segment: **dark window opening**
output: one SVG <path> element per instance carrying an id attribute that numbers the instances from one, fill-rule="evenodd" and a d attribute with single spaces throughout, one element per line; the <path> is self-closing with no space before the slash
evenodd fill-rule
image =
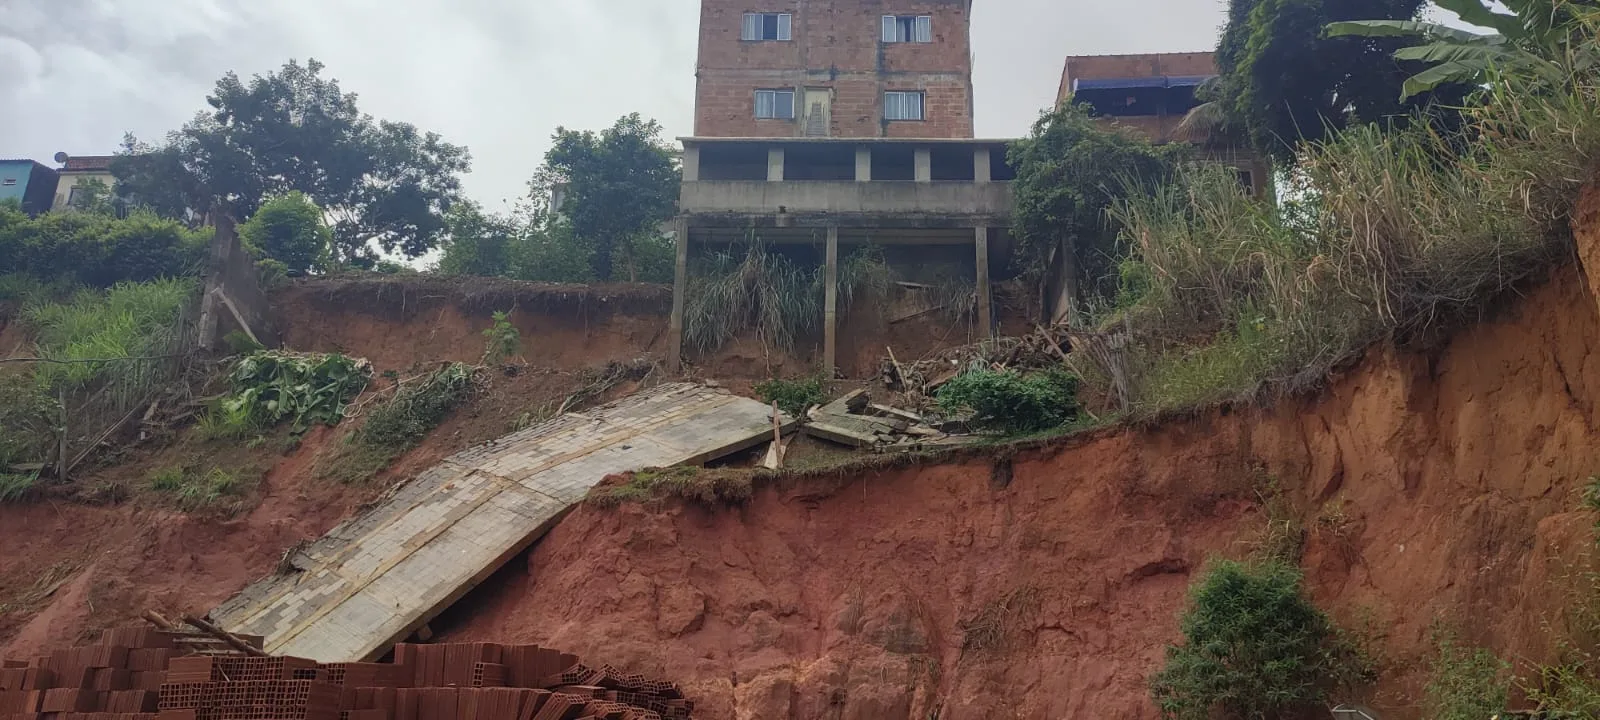
<path id="1" fill-rule="evenodd" d="M 743 17 L 741 39 L 745 41 L 788 41 L 792 39 L 792 15 L 785 13 L 746 13 Z"/>
<path id="2" fill-rule="evenodd" d="M 941 146 L 936 144 L 931 151 L 931 181 L 960 181 L 971 182 L 975 180 L 975 147 L 970 145 Z"/>
<path id="3" fill-rule="evenodd" d="M 909 145 L 892 144 L 872 147 L 872 181 L 915 181 L 915 149 Z"/>
<path id="4" fill-rule="evenodd" d="M 768 152 L 765 146 L 754 144 L 728 144 L 726 145 L 703 145 L 700 150 L 700 164 L 699 179 L 707 181 L 765 181 L 768 177 Z"/>
<path id="5" fill-rule="evenodd" d="M 990 171 L 991 181 L 1004 182 L 1014 181 L 1017 175 L 1015 167 L 1010 164 L 1006 147 L 996 147 L 991 149 L 990 157 L 991 166 Z"/>
<path id="6" fill-rule="evenodd" d="M 1123 89 L 1096 89 L 1080 91 L 1074 95 L 1074 101 L 1088 103 L 1098 115 L 1116 117 L 1163 116 L 1184 115 L 1199 104 L 1195 96 L 1195 87 L 1180 86 L 1167 88 L 1134 87 Z"/>
<path id="7" fill-rule="evenodd" d="M 788 146 L 785 152 L 784 179 L 798 181 L 853 181 L 855 177 L 855 148 L 846 144 L 799 144 Z"/>
<path id="8" fill-rule="evenodd" d="M 1240 169 L 1235 171 L 1238 181 L 1247 194 L 1251 195 L 1255 195 L 1256 189 L 1252 171 Z"/>

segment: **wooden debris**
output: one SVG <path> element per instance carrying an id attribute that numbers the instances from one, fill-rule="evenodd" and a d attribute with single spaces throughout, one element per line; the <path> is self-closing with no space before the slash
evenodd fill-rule
<path id="1" fill-rule="evenodd" d="M 879 403 L 872 403 L 866 390 L 856 390 L 808 413 L 808 421 L 803 430 L 808 435 L 824 440 L 857 448 L 885 451 L 912 450 L 934 441 L 942 441 L 950 438 L 949 434 L 933 426 L 921 414 Z"/>

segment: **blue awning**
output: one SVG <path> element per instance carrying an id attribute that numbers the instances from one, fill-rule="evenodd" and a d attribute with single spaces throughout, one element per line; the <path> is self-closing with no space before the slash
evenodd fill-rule
<path id="1" fill-rule="evenodd" d="M 1165 76 L 1097 79 L 1078 79 L 1074 81 L 1074 92 L 1100 90 L 1162 89 L 1166 88 L 1195 87 L 1214 76 L 1203 75 L 1201 76 Z"/>

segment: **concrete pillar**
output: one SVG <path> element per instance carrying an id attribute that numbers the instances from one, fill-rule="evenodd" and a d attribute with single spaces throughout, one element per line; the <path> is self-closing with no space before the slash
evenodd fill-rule
<path id="1" fill-rule="evenodd" d="M 827 230 L 825 272 L 825 312 L 824 347 L 822 368 L 825 378 L 830 380 L 834 377 L 837 366 L 837 316 L 838 244 L 839 228 L 831 225 Z"/>
<path id="2" fill-rule="evenodd" d="M 700 147 L 695 144 L 685 144 L 682 160 L 682 181 L 687 182 L 695 182 L 699 180 L 700 164 Z"/>
<path id="3" fill-rule="evenodd" d="M 991 150 L 986 147 L 980 147 L 974 151 L 974 177 L 975 183 L 980 184 L 988 183 L 992 180 L 991 157 Z"/>
<path id="4" fill-rule="evenodd" d="M 669 329 L 667 367 L 668 371 L 675 373 L 681 370 L 683 351 L 684 319 L 688 277 L 689 232 L 687 216 L 680 216 L 674 220 L 676 239 L 676 255 L 675 278 Z"/>
<path id="5" fill-rule="evenodd" d="M 768 155 L 768 182 L 783 182 L 784 176 L 785 150 L 781 147 L 769 148 Z"/>
<path id="6" fill-rule="evenodd" d="M 993 336 L 989 263 L 989 228 L 980 226 L 975 229 L 977 313 L 980 339 L 988 339 Z"/>
<path id="7" fill-rule="evenodd" d="M 872 172 L 871 151 L 870 147 L 864 146 L 858 146 L 855 152 L 855 178 L 857 182 L 868 182 L 872 180 Z"/>
<path id="8" fill-rule="evenodd" d="M 925 147 L 919 147 L 914 150 L 915 168 L 915 182 L 931 182 L 931 148 Z"/>

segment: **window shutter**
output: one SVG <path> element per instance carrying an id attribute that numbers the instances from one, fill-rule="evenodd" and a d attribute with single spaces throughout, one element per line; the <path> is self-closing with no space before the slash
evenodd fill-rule
<path id="1" fill-rule="evenodd" d="M 918 16 L 915 21 L 916 35 L 915 41 L 921 43 L 932 43 L 931 16 Z"/>
<path id="2" fill-rule="evenodd" d="M 888 43 L 893 43 L 898 41 L 898 24 L 896 16 L 883 16 L 883 42 Z"/>
<path id="3" fill-rule="evenodd" d="M 773 115 L 775 101 L 774 94 L 770 91 L 757 90 L 755 94 L 755 114 L 756 118 L 761 119 L 771 118 Z"/>
<path id="4" fill-rule="evenodd" d="M 788 41 L 792 40 L 792 14 L 780 14 L 778 17 L 777 40 L 784 41 Z"/>
<path id="5" fill-rule="evenodd" d="M 743 16 L 743 26 L 741 39 L 745 41 L 753 41 L 761 39 L 762 22 L 762 15 L 754 13 L 745 13 Z"/>

